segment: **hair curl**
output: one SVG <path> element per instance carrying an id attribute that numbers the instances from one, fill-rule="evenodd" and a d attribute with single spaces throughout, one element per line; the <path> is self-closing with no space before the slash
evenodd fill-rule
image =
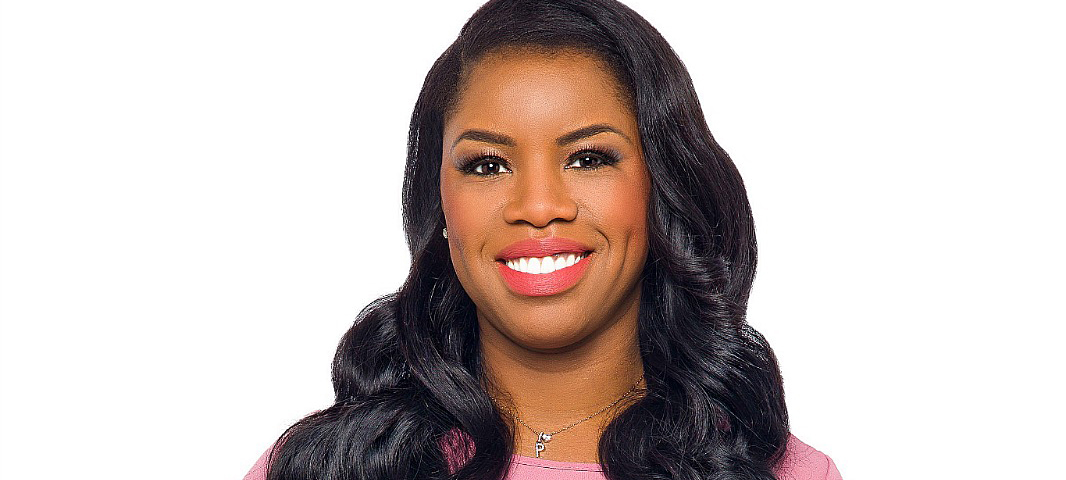
<path id="1" fill-rule="evenodd" d="M 505 48 L 574 49 L 595 55 L 613 72 L 634 110 L 652 186 L 648 215 L 649 252 L 642 278 L 639 336 L 647 393 L 611 422 L 600 439 L 599 452 L 605 475 L 611 479 L 771 479 L 789 436 L 781 377 L 771 348 L 744 318 L 757 260 L 753 220 L 742 180 L 732 161 L 712 138 L 686 68 L 660 34 L 633 10 L 613 0 L 492 0 L 481 7 L 466 23 L 456 41 L 438 58 L 427 75 L 411 119 L 403 194 L 404 227 L 412 259 L 408 278 L 398 291 L 367 305 L 340 343 L 333 365 L 335 404 L 296 423 L 283 434 L 272 454 L 268 479 L 500 479 L 509 470 L 513 433 L 479 382 L 481 374 L 475 306 L 460 285 L 449 260 L 439 186 L 444 121 L 461 94 L 464 72 L 485 55 Z M 477 453 L 458 465 L 445 450 L 454 431 L 460 431 Z"/>

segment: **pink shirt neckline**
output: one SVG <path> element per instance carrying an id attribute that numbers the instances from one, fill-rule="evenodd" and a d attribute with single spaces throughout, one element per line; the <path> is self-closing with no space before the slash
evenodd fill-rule
<path id="1" fill-rule="evenodd" d="M 790 435 L 786 448 L 785 456 L 774 471 L 779 478 L 794 480 L 841 480 L 841 476 L 832 459 L 819 451 Z M 543 479 L 545 474 L 553 478 L 559 478 L 593 480 L 605 480 L 600 464 L 589 463 L 565 462 L 512 455 L 513 468 L 507 479 L 516 480 Z M 271 448 L 262 455 L 244 478 L 248 480 L 265 480 Z"/>
<path id="2" fill-rule="evenodd" d="M 540 458 L 521 456 L 516 454 L 512 455 L 513 463 L 544 468 L 560 470 L 595 472 L 602 472 L 602 466 L 598 463 L 590 463 L 568 462 L 559 461 Z"/>

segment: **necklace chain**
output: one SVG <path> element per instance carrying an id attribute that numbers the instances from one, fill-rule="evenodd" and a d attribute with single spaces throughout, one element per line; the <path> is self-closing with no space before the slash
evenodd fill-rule
<path id="1" fill-rule="evenodd" d="M 537 436 L 534 448 L 537 459 L 546 448 L 546 443 L 551 440 L 552 436 L 562 433 L 603 413 L 613 407 L 636 391 L 644 377 L 642 374 L 634 385 L 621 396 L 606 406 L 592 414 L 584 418 L 553 432 L 542 432 L 535 429 L 520 418 L 516 411 L 511 411 L 512 416 L 521 424 L 527 428 Z"/>

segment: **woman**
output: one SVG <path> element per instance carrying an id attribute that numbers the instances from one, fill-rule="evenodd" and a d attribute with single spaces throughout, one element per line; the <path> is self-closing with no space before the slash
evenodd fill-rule
<path id="1" fill-rule="evenodd" d="M 413 265 L 402 289 L 369 305 L 340 343 L 333 368 L 336 404 L 293 425 L 247 477 L 276 479 L 355 478 L 839 478 L 831 460 L 790 436 L 779 371 L 771 349 L 743 320 L 756 260 L 753 224 L 741 177 L 708 130 L 685 68 L 656 30 L 630 9 L 612 0 L 490 1 L 477 11 L 428 74 L 412 118 L 403 199 L 406 233 Z"/>

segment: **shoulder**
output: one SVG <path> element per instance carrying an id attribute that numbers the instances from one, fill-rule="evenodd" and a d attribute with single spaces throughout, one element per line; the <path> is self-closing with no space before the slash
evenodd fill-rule
<path id="1" fill-rule="evenodd" d="M 267 475 L 267 469 L 268 467 L 270 454 L 274 447 L 270 447 L 260 457 L 244 477 L 244 480 L 265 480 Z"/>
<path id="2" fill-rule="evenodd" d="M 825 454 L 804 443 L 794 436 L 790 435 L 786 448 L 785 455 L 775 469 L 776 474 L 780 480 L 841 480 L 841 476 L 832 459 Z"/>

